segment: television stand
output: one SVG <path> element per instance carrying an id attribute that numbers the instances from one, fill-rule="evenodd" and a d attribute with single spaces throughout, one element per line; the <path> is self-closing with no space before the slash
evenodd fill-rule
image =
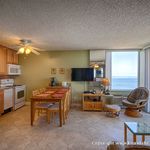
<path id="1" fill-rule="evenodd" d="M 104 106 L 104 102 L 101 100 L 101 96 L 104 94 L 98 93 L 93 94 L 89 93 L 83 93 L 82 95 L 83 109 L 84 110 L 88 110 L 99 111 L 103 111 Z"/>

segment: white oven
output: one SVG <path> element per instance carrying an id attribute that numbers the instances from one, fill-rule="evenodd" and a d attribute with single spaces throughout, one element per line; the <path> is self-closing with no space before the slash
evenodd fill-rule
<path id="1" fill-rule="evenodd" d="M 15 98 L 14 102 L 15 100 L 15 104 L 14 107 L 15 105 L 15 110 L 23 106 L 24 105 L 25 105 L 26 90 L 26 86 L 24 85 L 16 85 L 14 89 L 16 90 L 14 90 L 15 94 Z"/>

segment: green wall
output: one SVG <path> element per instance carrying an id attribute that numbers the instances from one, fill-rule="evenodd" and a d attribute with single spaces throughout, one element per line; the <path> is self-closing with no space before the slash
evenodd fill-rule
<path id="1" fill-rule="evenodd" d="M 17 77 L 16 78 L 16 83 L 21 83 L 26 84 L 27 88 L 27 101 L 29 101 L 33 90 L 39 88 L 48 86 L 50 81 L 50 77 L 56 77 L 58 81 L 67 81 L 72 83 L 71 84 L 72 88 L 72 101 L 75 103 L 81 102 L 81 92 L 82 92 L 87 89 L 87 85 L 85 82 L 71 82 L 71 73 L 71 68 L 76 67 L 78 68 L 83 67 L 88 67 L 89 61 L 89 51 L 52 51 L 48 52 L 39 52 L 42 53 L 38 56 L 34 54 L 30 54 L 29 56 L 21 55 L 19 55 L 19 64 L 21 65 L 22 71 L 22 75 Z M 55 68 L 58 70 L 57 71 L 56 75 L 52 75 L 51 72 L 51 68 Z M 64 68 L 65 70 L 65 74 L 61 74 L 58 72 L 59 68 Z"/>

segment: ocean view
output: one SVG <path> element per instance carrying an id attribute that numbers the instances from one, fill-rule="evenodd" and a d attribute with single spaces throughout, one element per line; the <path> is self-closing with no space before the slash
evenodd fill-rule
<path id="1" fill-rule="evenodd" d="M 111 89 L 116 90 L 126 90 L 133 89 L 137 87 L 138 82 L 136 77 L 112 77 L 112 82 Z"/>

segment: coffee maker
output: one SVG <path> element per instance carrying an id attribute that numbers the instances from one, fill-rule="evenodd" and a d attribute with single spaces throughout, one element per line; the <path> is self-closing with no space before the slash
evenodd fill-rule
<path id="1" fill-rule="evenodd" d="M 56 86 L 57 82 L 56 83 L 56 78 L 55 77 L 51 77 L 50 80 L 50 86 Z"/>

